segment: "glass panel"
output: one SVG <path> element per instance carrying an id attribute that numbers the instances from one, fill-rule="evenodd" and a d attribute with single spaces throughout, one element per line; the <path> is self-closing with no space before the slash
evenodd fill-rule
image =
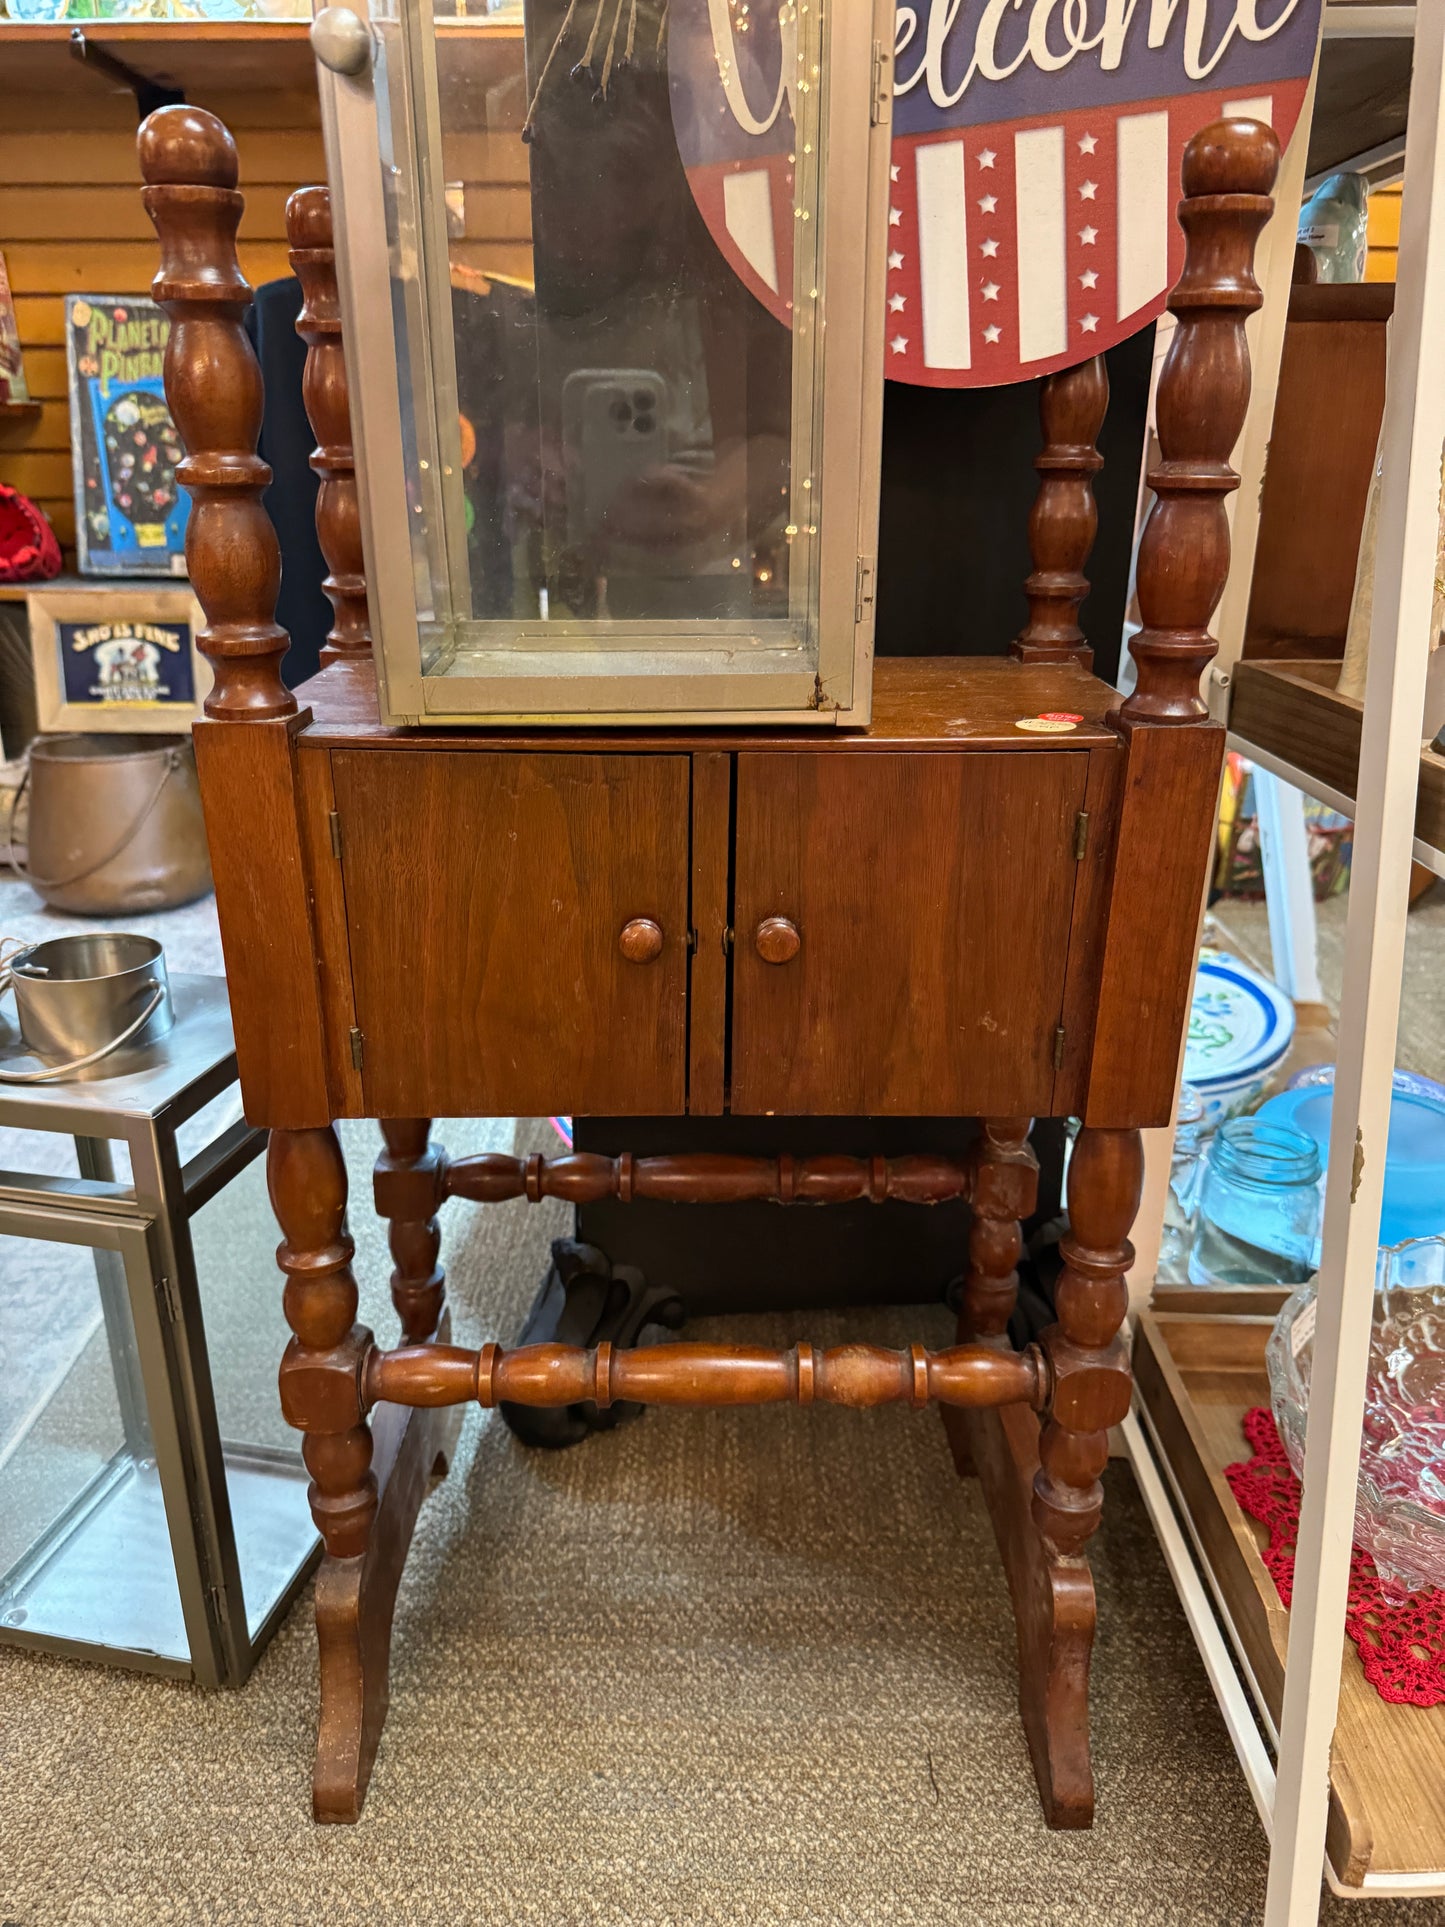
<path id="1" fill-rule="evenodd" d="M 1156 1280 L 1162 1286 L 1253 1286 L 1296 1283 L 1317 1266 L 1325 1181 L 1311 1161 L 1326 1154 L 1308 1135 L 1294 1136 L 1295 1119 L 1273 1101 L 1297 1081 L 1318 1079 L 1333 1062 L 1352 839 L 1351 820 L 1231 753 L 1226 762 L 1210 896 L 1190 1024 Z M 1281 849 L 1287 848 L 1293 883 L 1288 902 L 1271 875 L 1272 907 L 1266 903 L 1260 825 L 1262 806 Z M 1271 1162 L 1266 1173 L 1249 1148 L 1249 1118 L 1262 1111 Z"/>
<path id="2" fill-rule="evenodd" d="M 1371 1555 L 1386 1604 L 1404 1605 L 1412 1593 L 1445 1584 L 1445 1081 L 1445 997 L 1441 989 L 1445 942 L 1445 884 L 1417 864 L 1412 875 L 1384 1175 L 1373 1315 L 1353 1543 Z M 1282 1313 L 1269 1357 L 1273 1410 L 1293 1466 L 1302 1470 L 1312 1378 L 1315 1295 L 1312 1284 L 1294 1295 Z M 1328 1155 L 1334 1079 L 1333 1049 L 1327 1058 L 1273 1102 Z M 1338 1028 L 1345 985 L 1343 897 L 1319 905 L 1319 966 L 1332 1032 Z M 1381 1645 L 1409 1665 L 1409 1629 L 1386 1620 Z"/>
<path id="3" fill-rule="evenodd" d="M 1350 817 L 1232 753 L 1227 759 L 1210 910 L 1206 921 L 1158 1278 L 1163 1285 L 1262 1281 L 1223 1279 L 1204 1264 L 1210 1242 L 1211 1198 L 1218 1195 L 1216 1141 L 1222 1119 L 1258 1113 L 1266 1124 L 1300 1132 L 1326 1163 L 1343 980 L 1353 835 Z M 1445 995 L 1439 961 L 1445 950 L 1445 884 L 1417 863 L 1413 871 L 1380 1243 L 1445 1234 L 1445 1147 L 1445 1086 Z M 1261 802 L 1275 825 L 1280 847 L 1266 880 L 1259 828 Z M 1281 1261 L 1272 1270 L 1275 1283 L 1296 1283 L 1298 1268 Z M 1279 1019 L 1263 1015 L 1258 985 L 1278 1001 Z M 1308 1272 L 1320 1261 L 1318 1224 Z M 1242 980 L 1237 994 L 1224 979 L 1229 972 Z M 1277 1242 L 1269 1250 L 1288 1259 Z"/>
<path id="4" fill-rule="evenodd" d="M 532 0 L 503 20 L 431 22 L 428 8 L 405 1 L 387 25 L 377 74 L 418 606 L 424 664 L 432 674 L 495 674 L 510 664 L 567 673 L 566 654 L 610 650 L 616 671 L 717 666 L 717 648 L 746 648 L 752 666 L 811 672 L 817 667 L 822 281 L 820 264 L 824 12 L 818 1 L 753 0 L 723 8 L 696 0 Z"/>
<path id="5" fill-rule="evenodd" d="M 0 1627 L 15 1632 L 185 1660 L 189 1655 L 167 1522 L 145 1406 L 124 1269 L 117 1253 L 0 1234 L 0 1401 Z"/>

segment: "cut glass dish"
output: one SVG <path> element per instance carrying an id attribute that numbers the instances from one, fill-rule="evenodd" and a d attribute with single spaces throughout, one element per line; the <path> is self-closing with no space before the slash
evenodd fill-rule
<path id="1" fill-rule="evenodd" d="M 1397 1598 L 1423 1588 L 1445 1586 L 1445 1238 L 1434 1237 L 1380 1249 L 1364 1411 L 1354 1542 L 1372 1556 L 1387 1596 Z M 1303 1477 L 1316 1302 L 1313 1280 L 1291 1294 L 1277 1320 L 1266 1353 L 1274 1420 L 1296 1476 Z"/>

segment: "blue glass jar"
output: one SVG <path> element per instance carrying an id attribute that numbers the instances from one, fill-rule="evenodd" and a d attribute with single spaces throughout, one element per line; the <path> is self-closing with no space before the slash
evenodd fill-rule
<path id="1" fill-rule="evenodd" d="M 1321 1208 L 1319 1151 L 1313 1139 L 1297 1129 L 1248 1117 L 1226 1121 L 1214 1138 L 1204 1173 L 1188 1270 L 1191 1284 L 1210 1286 L 1296 1285 L 1310 1279 L 1318 1265 Z"/>

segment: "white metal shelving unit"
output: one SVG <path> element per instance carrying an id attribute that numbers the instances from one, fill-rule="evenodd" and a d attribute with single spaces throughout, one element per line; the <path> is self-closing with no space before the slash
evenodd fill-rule
<path id="1" fill-rule="evenodd" d="M 1259 757 L 1278 774 L 1354 815 L 1355 829 L 1314 1356 L 1312 1402 L 1282 1711 L 1275 1731 L 1179 1490 L 1171 1492 L 1168 1461 L 1142 1410 L 1125 1422 L 1124 1442 L 1271 1846 L 1265 1927 L 1307 1927 L 1318 1919 L 1322 1869 L 1338 1892 L 1383 1896 L 1445 1894 L 1445 1840 L 1438 1871 L 1367 1874 L 1360 1889 L 1339 1888 L 1324 1856 L 1330 1749 L 1335 1728 L 1392 1077 L 1395 1062 L 1412 853 L 1442 873 L 1440 854 L 1414 845 L 1414 814 L 1441 511 L 1445 402 L 1445 0 L 1418 7 L 1330 7 L 1335 31 L 1415 33 L 1395 314 L 1389 354 L 1383 436 L 1384 468 L 1374 607 L 1357 792 L 1351 799 L 1328 794 L 1304 772 Z M 1223 689 L 1238 648 L 1237 637 L 1224 635 Z"/>

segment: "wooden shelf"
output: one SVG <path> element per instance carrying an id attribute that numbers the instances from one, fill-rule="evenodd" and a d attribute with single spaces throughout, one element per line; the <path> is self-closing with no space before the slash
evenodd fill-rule
<path id="1" fill-rule="evenodd" d="M 21 400 L 7 399 L 0 401 L 0 427 L 12 423 L 35 420 L 39 418 L 42 412 L 42 403 L 37 400 Z"/>
<path id="2" fill-rule="evenodd" d="M 231 94 L 264 88 L 281 92 L 314 91 L 315 69 L 307 20 L 178 22 L 108 21 L 34 24 L 0 21 L 0 59 L 9 87 L 53 94 L 91 90 L 113 94 L 127 91 L 120 80 L 75 58 L 70 51 L 71 32 L 80 27 L 90 43 L 115 55 L 147 78 L 196 95 Z M 437 38 L 454 46 L 459 41 L 475 44 L 475 53 L 483 61 L 503 42 L 521 41 L 520 18 L 439 21 Z"/>
<path id="3" fill-rule="evenodd" d="M 10 87 L 48 93 L 126 93 L 122 81 L 75 58 L 69 49 L 73 29 L 80 26 L 88 42 L 116 56 L 151 80 L 195 93 L 236 92 L 264 86 L 286 92 L 314 88 L 314 61 L 309 42 L 309 22 L 301 20 L 278 22 L 194 22 L 168 26 L 153 22 L 109 21 L 42 24 L 0 23 L 0 55 Z"/>
<path id="4" fill-rule="evenodd" d="M 1270 1404 L 1264 1355 L 1271 1319 L 1149 1313 L 1139 1319 L 1133 1362 L 1140 1398 L 1202 1556 L 1209 1565 L 1233 1641 L 1276 1723 L 1280 1719 L 1289 1618 L 1260 1555 L 1268 1534 L 1240 1510 L 1223 1476 L 1225 1466 L 1249 1456 L 1240 1423 L 1248 1408 Z M 1385 1702 L 1366 1681 L 1353 1643 L 1345 1639 L 1338 1718 L 1333 1747 L 1327 1853 L 1340 1883 L 1357 1888 L 1367 1875 L 1445 1876 L 1445 1706 L 1425 1709 Z"/>
<path id="5" fill-rule="evenodd" d="M 67 572 L 48 579 L 0 583 L 0 602 L 24 602 L 31 594 L 61 591 L 81 591 L 89 593 L 153 593 L 159 590 L 189 589 L 189 578 L 184 575 L 119 576 L 109 575 L 82 576 Z"/>
<path id="6" fill-rule="evenodd" d="M 1237 662 L 1233 672 L 1229 728 L 1246 755 L 1253 746 L 1334 792 L 1352 812 L 1357 788 L 1363 704 L 1334 690 L 1341 666 L 1337 660 L 1273 660 Z M 1445 757 L 1431 747 L 1421 751 L 1415 837 L 1434 850 L 1445 854 Z"/>

